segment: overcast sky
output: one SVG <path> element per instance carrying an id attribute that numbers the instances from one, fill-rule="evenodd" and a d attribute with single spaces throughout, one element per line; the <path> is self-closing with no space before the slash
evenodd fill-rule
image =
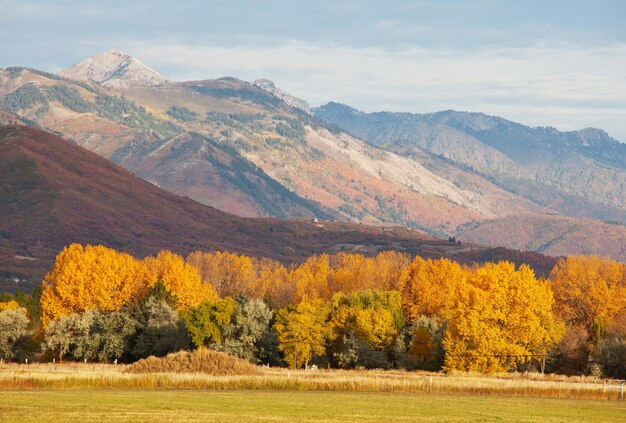
<path id="1" fill-rule="evenodd" d="M 626 142 L 626 0 L 554 1 L 469 1 L 355 1 L 349 0 L 265 1 L 142 1 L 56 1 L 0 0 L 0 67 L 22 65 L 55 72 L 100 51 L 118 47 L 173 80 L 204 79 L 230 75 L 246 80 L 269 78 L 285 90 L 316 105 L 335 100 L 366 111 L 431 112 L 446 109 L 486 112 L 533 126 L 553 126 L 566 131 L 590 126 L 604 128 L 614 137 Z"/>

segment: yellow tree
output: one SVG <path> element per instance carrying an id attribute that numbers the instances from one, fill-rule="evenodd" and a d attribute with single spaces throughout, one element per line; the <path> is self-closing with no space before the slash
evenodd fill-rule
<path id="1" fill-rule="evenodd" d="M 330 295 L 329 281 L 333 272 L 330 267 L 328 255 L 324 254 L 318 256 L 313 256 L 296 268 L 291 271 L 291 279 L 294 289 L 293 295 L 291 302 L 296 304 L 304 300 L 315 299 L 317 298 L 328 299 Z"/>
<path id="2" fill-rule="evenodd" d="M 466 283 L 468 271 L 455 262 L 444 258 L 437 260 L 425 260 L 417 256 L 402 275 L 399 285 L 405 318 L 410 323 L 414 323 L 419 316 L 437 317 L 449 318 L 450 301 L 455 297 L 455 291 Z"/>
<path id="3" fill-rule="evenodd" d="M 290 277 L 290 271 L 278 261 L 264 258 L 259 262 L 258 286 L 262 288 L 263 295 L 258 297 L 260 299 L 265 299 L 275 307 L 280 308 L 286 307 L 291 301 L 294 295 L 294 287 Z"/>
<path id="4" fill-rule="evenodd" d="M 557 313 L 569 325 L 586 330 L 590 339 L 594 341 L 603 335 L 606 327 L 618 316 L 626 312 L 626 273 L 624 265 L 608 258 L 601 258 L 593 256 L 576 256 L 560 260 L 551 273 L 550 277 L 552 281 Z"/>
<path id="5" fill-rule="evenodd" d="M 286 361 L 291 368 L 308 367 L 308 363 L 313 357 L 322 355 L 325 351 L 325 322 L 327 314 L 327 305 L 320 299 L 303 301 L 294 308 L 288 308 L 279 310 L 276 315 L 276 321 L 274 328 L 279 341 L 279 349 L 284 352 Z"/>
<path id="6" fill-rule="evenodd" d="M 228 252 L 215 252 L 211 253 L 197 252 L 193 252 L 187 258 L 187 263 L 195 267 L 200 274 L 203 281 L 212 285 L 214 289 L 220 297 L 228 296 L 235 297 L 239 295 L 243 295 L 251 298 L 257 298 L 253 295 L 257 289 L 257 270 L 258 266 L 252 258 L 246 256 Z"/>
<path id="7" fill-rule="evenodd" d="M 79 314 L 88 309 L 97 309 L 103 311 L 119 310 L 127 303 L 139 301 L 147 292 L 148 287 L 154 283 L 154 279 L 144 264 L 136 260 L 131 256 L 103 246 L 84 246 L 77 244 L 72 244 L 64 249 L 57 257 L 52 271 L 46 275 L 42 285 L 43 290 L 41 300 L 41 319 L 44 327 L 52 320 L 62 315 Z"/>
<path id="8" fill-rule="evenodd" d="M 0 302 L 0 311 L 9 310 L 16 310 L 20 307 L 18 303 L 16 301 L 12 300 L 10 301 L 4 302 Z"/>
<path id="9" fill-rule="evenodd" d="M 330 302 L 330 314 L 327 329 L 331 355 L 334 363 L 341 367 L 365 366 L 370 367 L 384 367 L 389 365 L 388 359 L 393 356 L 394 348 L 404 325 L 400 295 L 397 291 L 386 291 L 369 289 L 352 292 L 348 294 L 340 293 L 335 294 Z M 386 354 L 392 353 L 388 358 Z"/>
<path id="10" fill-rule="evenodd" d="M 388 291 L 395 290 L 399 290 L 399 284 L 403 273 L 410 263 L 410 259 L 407 254 L 394 251 L 387 251 L 378 254 L 377 256 L 373 258 L 375 271 L 374 286 L 368 287 L 367 288 L 384 290 Z"/>
<path id="11" fill-rule="evenodd" d="M 472 272 L 468 279 L 468 283 L 457 289 L 448 326 L 443 343 L 446 352 L 444 368 L 490 373 L 510 370 L 521 364 L 542 356 L 559 340 L 563 332 L 562 326 L 556 323 L 553 312 L 554 301 L 549 282 L 542 280 L 537 280 L 532 270 L 524 264 L 517 271 L 514 264 L 507 262 L 500 262 L 496 264 L 488 263 Z"/>
<path id="12" fill-rule="evenodd" d="M 177 310 L 187 310 L 191 307 L 194 307 L 208 300 L 213 300 L 217 299 L 217 295 L 210 285 L 202 283 L 200 275 L 195 267 L 189 264 L 180 256 L 168 251 L 160 251 L 156 257 L 148 257 L 143 260 L 152 275 L 152 287 L 157 281 L 161 281 L 167 292 L 171 295 L 175 302 Z"/>
<path id="13" fill-rule="evenodd" d="M 333 293 L 341 292 L 346 293 L 371 288 L 375 286 L 374 279 L 376 274 L 373 260 L 360 254 L 354 254 L 340 253 L 331 257 L 331 265 L 334 270 L 329 290 Z"/>

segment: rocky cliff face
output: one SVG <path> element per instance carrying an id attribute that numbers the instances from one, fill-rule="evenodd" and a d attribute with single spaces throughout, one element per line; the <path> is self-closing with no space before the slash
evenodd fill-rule
<path id="1" fill-rule="evenodd" d="M 303 111 L 308 114 L 311 114 L 311 107 L 307 102 L 288 93 L 275 86 L 274 82 L 266 79 L 258 79 L 254 81 L 251 84 L 275 96 L 290 106 Z"/>
<path id="2" fill-rule="evenodd" d="M 59 72 L 59 75 L 68 78 L 81 81 L 93 81 L 108 87 L 118 88 L 131 87 L 152 87 L 162 85 L 168 83 L 167 79 L 152 69 L 133 57 L 117 49 L 111 49 L 111 50 L 97 54 L 78 63 L 69 68 Z"/>

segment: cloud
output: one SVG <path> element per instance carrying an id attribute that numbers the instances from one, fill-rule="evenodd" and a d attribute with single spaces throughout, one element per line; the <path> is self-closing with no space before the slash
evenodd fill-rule
<path id="1" fill-rule="evenodd" d="M 234 47 L 195 46 L 173 43 L 154 44 L 139 42 L 128 42 L 130 52 L 167 76 L 177 80 L 213 78 L 223 76 L 233 76 L 246 80 L 266 77 L 273 80 L 282 88 L 315 104 L 321 104 L 331 100 L 343 102 L 366 111 L 390 110 L 395 111 L 430 112 L 445 109 L 476 111 L 499 115 L 530 125 L 553 126 L 566 130 L 590 126 L 601 126 L 614 136 L 626 141 L 626 78 L 623 71 L 626 67 L 626 43 L 600 48 L 503 48 L 471 52 L 459 50 L 442 50 L 410 48 L 399 51 L 390 51 L 378 48 L 351 48 L 334 45 L 323 45 L 293 41 L 272 47 L 245 45 Z"/>

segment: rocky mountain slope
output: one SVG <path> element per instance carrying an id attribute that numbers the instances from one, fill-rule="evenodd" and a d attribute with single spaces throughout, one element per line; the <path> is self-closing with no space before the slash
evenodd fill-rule
<path id="1" fill-rule="evenodd" d="M 318 223 L 311 220 L 249 219 L 234 216 L 165 191 L 135 176 L 126 170 L 91 152 L 46 132 L 24 126 L 5 126 L 0 128 L 0 290 L 20 288 L 27 289 L 39 283 L 60 249 L 73 242 L 103 244 L 140 256 L 156 253 L 159 249 L 169 249 L 183 255 L 195 250 L 230 250 L 257 256 L 273 257 L 287 263 L 301 260 L 311 254 L 323 252 L 358 251 L 372 254 L 385 249 L 393 249 L 430 257 L 447 256 L 463 262 L 487 259 L 503 251 L 470 245 L 464 245 L 433 239 L 418 232 L 399 228 L 388 229 L 343 223 L 329 222 Z M 525 255 L 505 250 L 503 256 L 516 260 L 533 262 L 539 271 L 548 271 L 554 260 L 540 255 Z"/>
<path id="2" fill-rule="evenodd" d="M 422 115 L 403 113 L 364 113 L 338 103 L 330 103 L 314 110 L 316 115 L 377 146 L 409 156 L 415 156 L 423 152 L 438 156 L 493 181 L 506 190 L 547 208 L 568 215 L 626 223 L 626 145 L 611 138 L 603 131 L 591 128 L 573 132 L 560 132 L 552 128 L 531 128 L 497 117 L 482 114 L 449 111 Z"/>

